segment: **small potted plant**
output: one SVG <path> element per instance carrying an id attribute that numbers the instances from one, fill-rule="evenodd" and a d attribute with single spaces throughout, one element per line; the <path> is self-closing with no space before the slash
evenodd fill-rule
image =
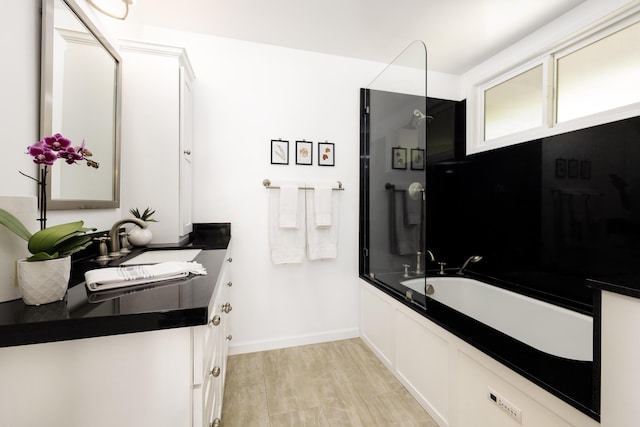
<path id="1" fill-rule="evenodd" d="M 143 246 L 147 245 L 151 242 L 152 238 L 152 231 L 148 228 L 144 229 L 136 226 L 128 233 L 128 240 L 131 245 L 136 246 Z M 141 213 L 138 208 L 131 208 L 129 211 L 134 217 L 146 222 L 159 222 L 151 217 L 155 214 L 155 210 L 149 207 L 148 207 Z"/>
<path id="2" fill-rule="evenodd" d="M 83 228 L 84 222 L 79 221 L 62 224 L 43 229 L 33 234 L 12 214 L 6 210 L 0 209 L 0 223 L 15 234 L 27 242 L 27 249 L 32 255 L 19 261 L 17 266 L 18 280 L 24 302 L 30 305 L 38 305 L 61 300 L 66 292 L 70 275 L 71 255 L 88 247 L 92 242 L 92 238 L 85 233 L 96 228 Z"/>

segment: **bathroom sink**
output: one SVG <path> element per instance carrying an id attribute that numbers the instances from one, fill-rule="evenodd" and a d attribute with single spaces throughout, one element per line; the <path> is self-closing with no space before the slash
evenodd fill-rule
<path id="1" fill-rule="evenodd" d="M 182 262 L 192 261 L 200 253 L 202 249 L 172 249 L 156 249 L 148 250 L 142 253 L 120 263 L 119 266 L 149 264 L 155 264 L 163 262 L 179 261 Z"/>

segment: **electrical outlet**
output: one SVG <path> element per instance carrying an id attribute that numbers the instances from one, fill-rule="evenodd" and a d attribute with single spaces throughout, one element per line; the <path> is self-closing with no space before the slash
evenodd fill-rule
<path id="1" fill-rule="evenodd" d="M 514 419 L 520 424 L 522 424 L 522 413 L 521 409 L 514 405 L 503 397 L 498 394 L 493 390 L 489 386 L 488 391 L 488 399 L 501 409 L 508 415 Z"/>

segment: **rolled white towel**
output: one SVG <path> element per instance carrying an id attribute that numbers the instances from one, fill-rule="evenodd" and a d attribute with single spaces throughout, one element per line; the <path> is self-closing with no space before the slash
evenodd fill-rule
<path id="1" fill-rule="evenodd" d="M 106 268 L 90 270 L 85 273 L 86 287 L 91 291 L 95 291 L 118 288 L 136 285 L 170 280 L 185 277 L 190 274 L 199 275 L 206 275 L 206 269 L 200 264 L 196 262 L 164 262 L 156 264 Z"/>

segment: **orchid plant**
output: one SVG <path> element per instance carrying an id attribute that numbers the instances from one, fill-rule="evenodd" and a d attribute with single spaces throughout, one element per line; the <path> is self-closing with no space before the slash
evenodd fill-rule
<path id="1" fill-rule="evenodd" d="M 84 139 L 80 146 L 73 147 L 71 140 L 63 136 L 59 133 L 46 137 L 32 145 L 27 147 L 27 154 L 33 157 L 34 163 L 44 166 L 40 170 L 39 180 L 21 172 L 21 174 L 30 178 L 37 182 L 39 186 L 40 229 L 46 229 L 46 179 L 48 171 L 48 167 L 53 165 L 58 159 L 63 159 L 68 164 L 78 164 L 78 162 L 85 161 L 88 167 L 99 168 L 99 163 L 89 158 L 93 155 L 86 147 Z"/>

